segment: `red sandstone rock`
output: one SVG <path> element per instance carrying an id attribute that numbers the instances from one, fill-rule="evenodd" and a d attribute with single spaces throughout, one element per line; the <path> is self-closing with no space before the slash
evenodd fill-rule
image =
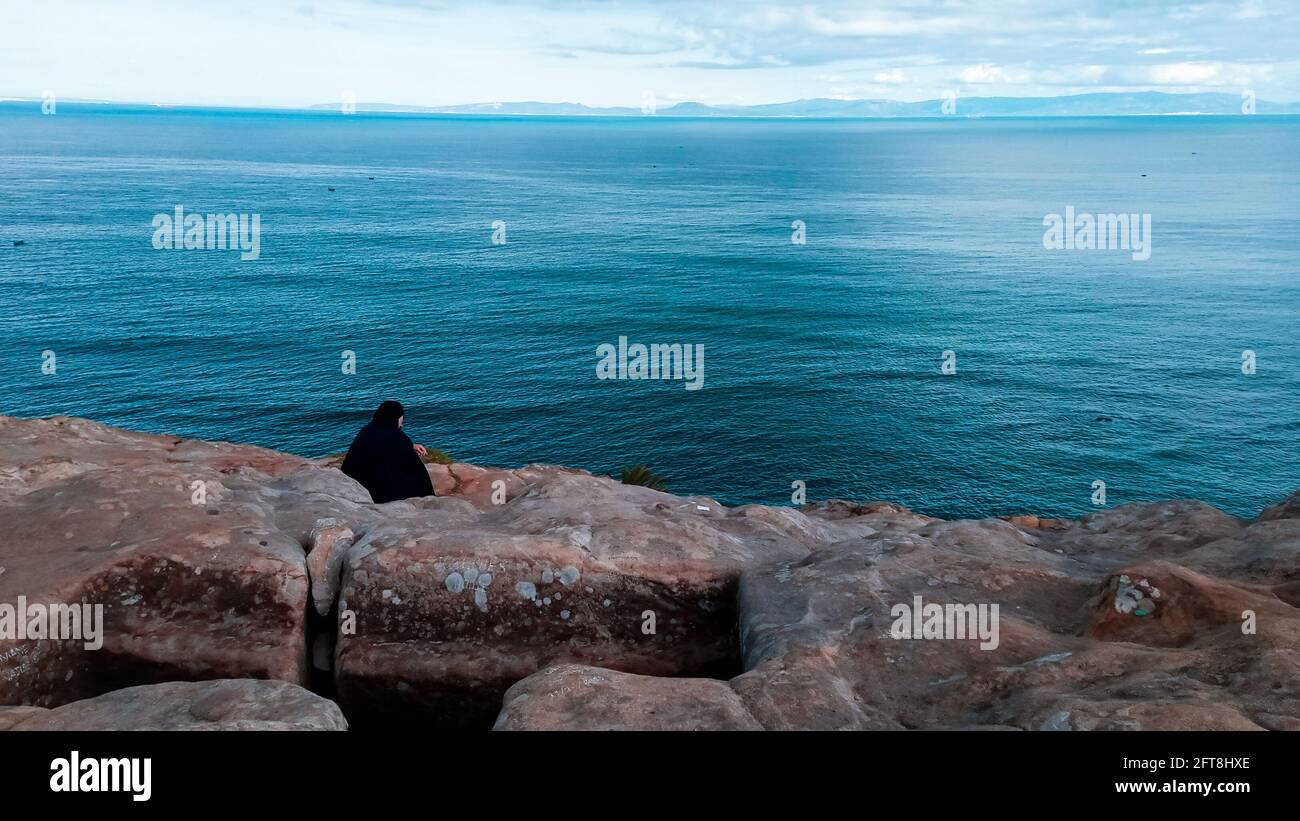
<path id="1" fill-rule="evenodd" d="M 347 723 L 337 705 L 301 687 L 286 682 L 244 679 L 195 682 L 172 682 L 121 689 L 90 699 L 72 702 L 51 710 L 37 710 L 22 716 L 8 728 L 16 731 L 211 730 L 347 730 Z M 5 713 L 0 710 L 0 723 L 5 722 Z"/>
<path id="2" fill-rule="evenodd" d="M 1300 519 L 1300 492 L 1296 492 L 1278 504 L 1265 508 L 1259 517 L 1259 521 L 1269 521 L 1281 519 Z"/>
<path id="3" fill-rule="evenodd" d="M 84 642 L 0 640 L 0 703 L 53 706 L 132 684 L 178 678 L 265 677 L 298 682 L 304 678 L 307 585 L 302 544 L 305 533 L 285 529 L 275 504 L 282 502 L 300 508 L 286 520 L 306 512 L 294 488 L 306 463 L 296 457 L 255 448 L 130 433 L 78 419 L 24 420 L 0 417 L 0 567 L 0 602 L 86 603 L 103 605 L 103 648 L 86 651 Z M 202 483 L 205 504 L 195 504 L 195 483 Z"/>
<path id="4" fill-rule="evenodd" d="M 1231 574 L 1252 575 L 1271 562 L 1274 576 L 1295 572 L 1294 560 L 1270 530 L 1264 552 L 1238 549 L 1235 567 L 1224 540 L 1242 540 L 1237 549 L 1251 545 L 1251 530 L 1198 506 L 1175 505 L 1123 510 L 1108 525 L 1085 533 L 1034 529 L 1035 536 L 999 521 L 957 522 L 903 520 L 891 511 L 847 517 L 842 507 L 826 511 L 838 521 L 870 521 L 874 534 L 818 546 L 803 560 L 748 570 L 742 577 L 739 602 L 744 672 L 728 682 L 754 719 L 767 729 L 889 729 L 912 728 L 1080 730 L 1107 729 L 1290 729 L 1300 727 L 1300 702 L 1293 689 L 1300 676 L 1300 611 L 1277 595 L 1280 586 L 1211 578 L 1166 560 L 1132 564 L 1134 552 L 1173 553 L 1219 562 Z M 997 603 L 1001 609 L 998 647 L 981 650 L 977 640 L 894 638 L 892 608 L 917 596 L 934 603 Z M 573 683 L 541 674 L 526 680 L 530 701 L 558 704 L 572 726 L 584 727 Z M 550 726 L 535 707 L 530 711 L 510 708 L 501 720 L 513 728 Z M 629 699 L 647 698 L 640 684 L 612 677 L 605 685 Z M 654 719 L 628 711 L 620 715 L 630 728 L 657 726 Z M 1136 605 L 1147 598 L 1152 610 L 1139 617 Z M 1252 632 L 1243 632 L 1245 612 L 1253 614 Z M 618 703 L 615 694 L 601 692 L 601 699 Z M 1208 525 L 1208 534 L 1194 529 L 1197 521 Z"/>
<path id="5" fill-rule="evenodd" d="M 318 520 L 310 535 L 310 543 L 306 561 L 306 566 L 310 579 L 312 599 L 317 613 L 322 616 L 329 614 L 336 600 L 342 564 L 347 553 L 354 541 L 355 535 L 351 529 L 332 517 Z"/>
<path id="6" fill-rule="evenodd" d="M 509 685 L 548 665 L 573 662 L 650 675 L 679 675 L 732 667 L 735 660 L 735 586 L 742 567 L 757 560 L 803 555 L 802 545 L 764 530 L 763 538 L 747 541 L 714 525 L 709 511 L 659 492 L 577 472 L 547 470 L 506 506 L 490 505 L 470 524 L 412 529 L 408 522 L 375 524 L 357 541 L 345 568 L 340 607 L 356 614 L 356 634 L 339 636 L 336 668 L 340 699 L 350 711 L 372 705 L 386 715 L 422 713 L 432 721 L 489 726 Z"/>
<path id="7" fill-rule="evenodd" d="M 363 720 L 490 726 L 506 695 L 501 727 L 763 727 L 776 729 L 980 728 L 1015 729 L 1300 729 L 1300 522 L 1294 496 L 1247 523 L 1195 501 L 1120 506 L 1069 523 L 1026 516 L 977 521 L 940 521 L 889 503 L 822 502 L 797 509 L 751 505 L 731 509 L 705 497 L 682 498 L 566 468 L 537 465 L 504 471 L 459 464 L 428 466 L 442 495 L 373 506 L 364 490 L 332 467 L 263 449 L 129 433 L 82 420 L 0 419 L 0 604 L 17 598 L 103 603 L 107 622 L 102 651 L 69 642 L 0 641 L 0 704 L 58 705 L 128 685 L 180 679 L 265 678 L 304 682 L 308 642 L 328 655 L 331 635 L 310 636 L 320 613 L 339 610 L 334 672 L 343 708 Z M 999 607 L 997 641 L 896 637 L 894 608 L 923 604 Z M 239 709 L 204 711 L 210 723 L 281 720 Z M 33 725 L 49 714 L 0 708 L 0 724 Z M 203 481 L 207 504 L 192 505 L 193 481 Z M 119 716 L 145 715 L 116 703 Z"/>
<path id="8" fill-rule="evenodd" d="M 8 730 L 26 720 L 48 712 L 47 708 L 27 706 L 0 706 L 0 731 Z"/>
<path id="9" fill-rule="evenodd" d="M 762 730 L 736 694 L 725 682 L 706 679 L 668 678 L 636 675 L 580 665 L 562 665 L 548 668 L 515 684 L 506 692 L 503 708 L 495 723 L 496 730 L 612 730 L 625 729 L 650 730 Z"/>

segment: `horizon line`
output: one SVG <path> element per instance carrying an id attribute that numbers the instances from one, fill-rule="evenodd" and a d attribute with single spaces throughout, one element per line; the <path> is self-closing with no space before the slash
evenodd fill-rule
<path id="1" fill-rule="evenodd" d="M 627 110 L 633 112 L 640 110 L 637 104 L 613 105 L 596 105 L 570 100 L 513 99 L 441 104 L 397 103 L 372 100 L 348 101 L 359 110 L 363 106 L 382 106 L 390 111 L 369 110 L 364 113 L 469 113 L 451 110 L 529 105 L 578 107 L 596 112 Z M 90 105 L 137 106 L 158 108 L 219 109 L 259 111 L 320 111 L 342 106 L 343 101 L 303 103 L 288 105 L 232 103 L 168 102 L 78 97 L 53 95 L 56 102 Z M 710 103 L 697 100 L 676 100 L 656 106 L 656 112 L 664 112 L 680 106 L 696 106 L 717 111 L 739 111 L 794 105 L 802 103 L 835 103 L 844 104 L 865 103 L 910 106 L 943 103 L 948 96 L 911 100 L 882 97 L 837 97 L 813 96 L 774 102 L 745 104 L 731 103 Z M 1211 96 L 1244 99 L 1244 92 L 1224 91 L 1187 91 L 1173 92 L 1150 88 L 1120 91 L 1085 91 L 1051 95 L 954 95 L 956 100 L 1044 101 L 1106 96 L 1157 95 L 1174 98 Z M 11 95 L 0 93 L 0 103 L 41 103 L 47 96 Z M 1300 105 L 1300 101 L 1256 98 L 1257 103 L 1285 106 Z M 1145 112 L 1125 112 L 1114 116 L 1145 116 Z M 806 115 L 784 115 L 793 118 L 811 118 Z M 867 116 L 862 118 L 890 118 L 890 116 Z M 1209 115 L 1201 112 L 1189 111 L 1181 113 Z M 1171 116 L 1156 111 L 1152 116 Z M 531 116 L 516 112 L 513 116 Z M 1103 114 L 1077 116 L 1113 116 Z M 942 116 L 964 116 L 959 113 Z M 644 113 L 633 116 L 653 116 Z"/>

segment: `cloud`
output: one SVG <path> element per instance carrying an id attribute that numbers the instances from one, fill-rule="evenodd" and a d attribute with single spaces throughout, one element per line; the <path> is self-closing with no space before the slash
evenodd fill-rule
<path id="1" fill-rule="evenodd" d="M 1269 16 L 1269 12 L 1267 9 L 1263 0 L 1245 0 L 1233 15 L 1234 19 L 1245 20 L 1256 20 Z"/>
<path id="2" fill-rule="evenodd" d="M 999 67 L 988 64 L 981 64 L 963 69 L 959 75 L 962 82 L 976 84 L 1002 82 L 1007 78 L 1004 71 Z"/>
<path id="3" fill-rule="evenodd" d="M 1300 15 L 1289 12 L 1289 0 L 1125 0 L 999 0 L 998 4 L 963 0 L 803 0 L 793 3 L 764 0 L 478 0 L 470 4 L 436 0 L 300 0 L 280 5 L 251 0 L 231 0 L 219 5 L 156 0 L 118 0 L 110 11 L 95 0 L 63 0 L 54 3 L 0 3 L 0 94 L 29 95 L 54 86 L 67 96 L 170 102 L 294 105 L 336 99 L 341 88 L 355 89 L 362 100 L 428 104 L 530 99 L 580 101 L 592 105 L 639 105 L 641 88 L 684 88 L 697 97 L 769 102 L 827 93 L 932 100 L 954 85 L 975 87 L 980 94 L 1016 96 L 1102 90 L 1255 88 L 1263 99 L 1300 100 Z M 197 88 L 182 72 L 162 73 L 148 69 L 162 65 L 222 65 L 224 82 Z"/>
<path id="4" fill-rule="evenodd" d="M 916 16 L 898 14 L 861 16 L 829 16 L 812 7 L 805 7 L 793 22 L 809 33 L 828 37 L 883 38 L 915 37 L 955 31 L 961 28 L 963 21 L 960 17 L 942 15 Z"/>
<path id="5" fill-rule="evenodd" d="M 1192 85 L 1215 84 L 1220 80 L 1220 66 L 1215 64 L 1197 63 L 1179 63 L 1173 64 L 1154 66 L 1149 69 L 1149 77 L 1151 82 L 1162 85 Z"/>

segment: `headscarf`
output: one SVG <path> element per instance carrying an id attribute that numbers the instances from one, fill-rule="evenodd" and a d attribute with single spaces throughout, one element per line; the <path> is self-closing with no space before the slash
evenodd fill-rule
<path id="1" fill-rule="evenodd" d="M 383 425 L 397 426 L 398 422 L 404 415 L 404 408 L 400 402 L 392 400 L 383 401 L 372 417 L 372 423 Z"/>

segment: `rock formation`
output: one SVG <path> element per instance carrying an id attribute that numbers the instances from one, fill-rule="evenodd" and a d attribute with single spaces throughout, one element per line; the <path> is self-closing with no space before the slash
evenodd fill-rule
<path id="1" fill-rule="evenodd" d="M 244 679 L 191 682 L 171 682 L 126 688 L 52 709 L 28 707 L 0 707 L 0 729 L 28 731 L 63 730 L 105 731 L 112 730 L 346 730 L 347 724 L 338 705 L 299 686 L 278 681 Z"/>
<path id="2" fill-rule="evenodd" d="M 564 730 L 577 728 L 584 730 L 759 730 L 763 729 L 739 697 L 725 682 L 709 679 L 672 678 L 629 674 L 601 668 L 570 664 L 552 666 L 517 683 L 508 690 L 494 729 Z"/>
<path id="3" fill-rule="evenodd" d="M 800 509 L 751 505 L 728 508 L 706 497 L 684 498 L 555 465 L 499 470 L 463 464 L 428 465 L 439 497 L 378 504 L 328 462 L 249 447 L 133 433 L 78 419 L 24 420 L 0 416 L 0 705 L 0 728 L 147 726 L 343 726 L 330 703 L 296 684 L 336 697 L 354 728 L 407 724 L 509 729 L 925 729 L 1300 728 L 1300 493 L 1243 522 L 1197 501 L 1125 505 L 1068 522 L 1027 516 L 945 522 L 886 503 L 823 502 Z M 3 605 L 30 602 L 103 605 L 102 647 L 89 650 L 84 641 L 4 638 Z M 135 684 L 166 688 L 148 698 Z"/>

